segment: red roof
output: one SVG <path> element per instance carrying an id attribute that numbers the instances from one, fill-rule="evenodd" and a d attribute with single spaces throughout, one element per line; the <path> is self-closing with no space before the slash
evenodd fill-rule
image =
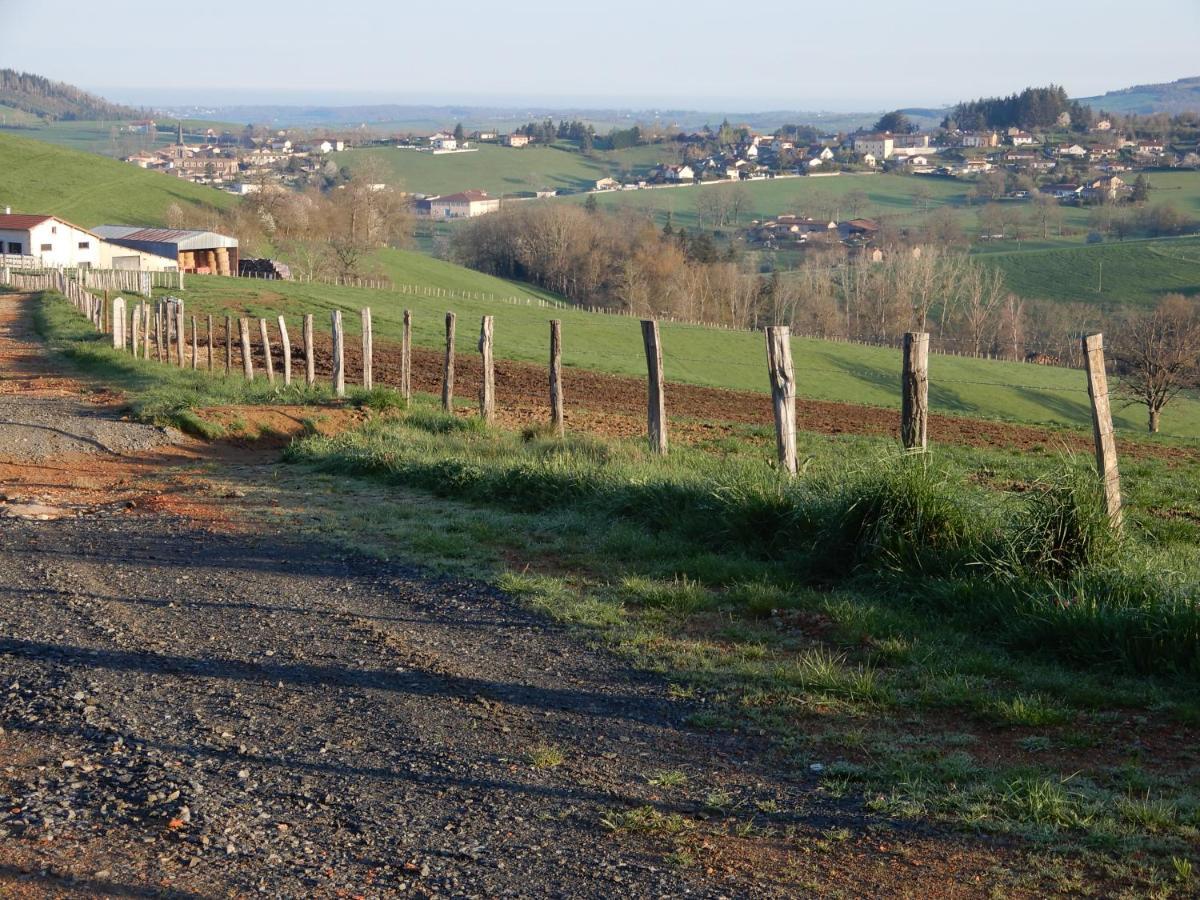
<path id="1" fill-rule="evenodd" d="M 467 203 L 490 200 L 491 199 L 485 191 L 474 189 L 430 199 L 435 202 L 442 203 L 448 202 L 453 203 Z"/>
<path id="2" fill-rule="evenodd" d="M 0 214 L 0 229 L 23 230 L 31 229 L 52 218 L 52 216 L 44 215 L 14 214 Z"/>

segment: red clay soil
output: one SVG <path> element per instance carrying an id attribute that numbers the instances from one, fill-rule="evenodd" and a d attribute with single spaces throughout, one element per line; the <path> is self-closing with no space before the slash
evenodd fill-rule
<path id="1" fill-rule="evenodd" d="M 623 437 L 643 435 L 647 385 L 643 379 L 565 367 L 562 374 L 568 426 L 576 430 Z M 729 430 L 716 423 L 769 426 L 773 416 L 768 394 L 673 383 L 666 384 L 666 401 L 674 422 L 692 437 L 717 437 Z M 1090 435 L 1082 432 L 935 414 L 929 417 L 930 438 L 941 443 L 1007 449 L 1043 447 L 1089 453 L 1094 449 Z M 521 426 L 547 422 L 549 413 L 547 368 L 524 362 L 497 360 L 495 376 L 497 407 L 502 425 Z M 844 403 L 803 399 L 798 402 L 798 427 L 803 431 L 827 434 L 885 435 L 899 438 L 899 414 L 896 410 Z M 414 347 L 412 365 L 413 389 L 440 395 L 444 356 L 441 352 Z M 397 386 L 400 382 L 400 345 L 376 340 L 373 368 L 375 384 Z M 480 359 L 473 354 L 458 354 L 455 365 L 456 397 L 473 398 L 478 394 L 481 371 Z M 1182 460 L 1195 459 L 1198 451 L 1188 448 L 1125 442 L 1120 449 L 1127 456 Z M 325 378 L 332 372 L 330 336 L 317 334 L 317 373 Z M 345 363 L 351 384 L 361 376 L 361 348 L 348 341 Z M 303 371 L 300 357 L 293 364 L 294 371 Z"/>

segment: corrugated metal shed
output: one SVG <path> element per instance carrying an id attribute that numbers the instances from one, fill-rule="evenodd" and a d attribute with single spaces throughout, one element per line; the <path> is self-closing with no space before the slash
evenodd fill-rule
<path id="1" fill-rule="evenodd" d="M 222 248 L 236 249 L 239 245 L 236 238 L 208 231 L 178 229 L 144 228 L 133 226 L 105 224 L 93 229 L 97 235 L 110 242 L 135 247 L 166 256 L 176 256 L 179 252 Z"/>

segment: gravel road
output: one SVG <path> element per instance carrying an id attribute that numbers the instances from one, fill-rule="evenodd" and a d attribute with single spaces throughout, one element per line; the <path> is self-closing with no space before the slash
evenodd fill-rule
<path id="1" fill-rule="evenodd" d="M 163 890 L 177 896 L 491 896 L 638 897 L 778 894 L 778 882 L 670 864 L 661 840 L 605 826 L 605 820 L 645 805 L 662 814 L 706 815 L 704 797 L 720 790 L 732 805 L 773 809 L 779 825 L 814 820 L 805 787 L 760 770 L 745 739 L 697 732 L 685 724 L 698 707 L 669 697 L 666 682 L 638 674 L 484 585 L 432 579 L 419 571 L 346 555 L 338 548 L 267 533 L 247 534 L 174 514 L 133 511 L 52 519 L 0 518 L 0 895 L 7 884 L 17 896 L 123 896 Z M 0 458 L 14 464 L 65 459 L 44 477 L 61 477 L 89 454 L 132 457 L 173 437 L 79 401 L 61 380 L 45 391 L 46 357 L 31 344 L 24 309 L 0 297 L 0 359 L 11 375 L 0 393 Z M 687 784 L 663 790 L 652 776 L 675 769 L 688 775 Z M 817 818 L 837 822 L 836 809 Z"/>

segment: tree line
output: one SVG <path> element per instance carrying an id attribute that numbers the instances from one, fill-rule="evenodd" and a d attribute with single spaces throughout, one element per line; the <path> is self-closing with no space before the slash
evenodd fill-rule
<path id="1" fill-rule="evenodd" d="M 51 80 L 41 76 L 6 68 L 0 70 L 0 101 L 5 105 L 52 120 L 111 120 L 135 118 L 143 115 L 143 111 L 113 103 L 68 84 Z"/>

